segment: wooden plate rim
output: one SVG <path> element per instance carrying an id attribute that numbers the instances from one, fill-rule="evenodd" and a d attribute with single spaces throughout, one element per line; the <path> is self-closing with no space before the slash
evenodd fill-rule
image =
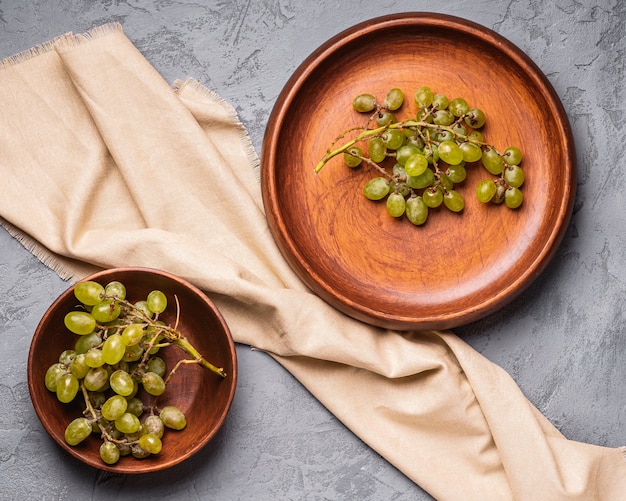
<path id="1" fill-rule="evenodd" d="M 260 166 L 260 176 L 263 202 L 270 229 L 279 248 L 290 265 L 305 283 L 318 295 L 348 315 L 377 326 L 402 330 L 425 329 L 446 329 L 469 323 L 496 311 L 519 295 L 540 275 L 554 255 L 565 234 L 573 209 L 576 185 L 576 155 L 570 123 L 564 108 L 554 88 L 542 71 L 530 57 L 514 44 L 493 30 L 469 20 L 450 15 L 425 12 L 408 12 L 378 17 L 362 22 L 335 35 L 310 54 L 299 66 L 286 83 L 278 97 L 269 118 L 263 142 Z M 275 175 L 278 135 L 294 100 L 314 70 L 336 51 L 365 35 L 406 26 L 455 30 L 491 45 L 521 68 L 529 79 L 541 90 L 553 113 L 558 119 L 559 136 L 564 139 L 563 196 L 553 230 L 544 240 L 544 244 L 533 263 L 506 287 L 502 288 L 488 301 L 444 314 L 418 319 L 375 309 L 359 303 L 339 293 L 310 266 L 291 237 L 281 211 L 276 185 L 273 181 Z"/>

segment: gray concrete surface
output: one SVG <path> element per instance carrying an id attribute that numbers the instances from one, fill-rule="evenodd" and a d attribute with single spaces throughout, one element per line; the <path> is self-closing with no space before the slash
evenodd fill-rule
<path id="1" fill-rule="evenodd" d="M 69 31 L 80 32 L 105 22 L 119 21 L 130 38 L 167 81 L 193 76 L 234 104 L 259 151 L 269 113 L 283 85 L 302 60 L 329 37 L 356 23 L 383 14 L 406 11 L 432 11 L 461 16 L 494 29 L 524 50 L 545 71 L 563 102 L 571 120 L 578 152 L 578 190 L 573 220 L 553 262 L 535 284 L 505 310 L 455 332 L 511 374 L 532 402 L 570 439 L 610 446 L 626 445 L 626 350 L 624 297 L 626 290 L 626 214 L 625 210 L 626 60 L 626 4 L 620 0 L 526 0 L 414 1 L 249 0 L 211 1 L 165 0 L 0 0 L 0 59 Z M 295 500 L 424 500 L 432 499 L 357 439 L 318 403 L 290 375 L 263 354 L 239 346 L 240 374 L 239 388 L 228 421 L 216 440 L 194 458 L 162 475 L 122 477 L 96 471 L 72 460 L 49 439 L 31 407 L 26 385 L 26 359 L 32 333 L 42 313 L 67 285 L 41 264 L 4 231 L 0 229 L 0 500 L 148 499 Z"/>

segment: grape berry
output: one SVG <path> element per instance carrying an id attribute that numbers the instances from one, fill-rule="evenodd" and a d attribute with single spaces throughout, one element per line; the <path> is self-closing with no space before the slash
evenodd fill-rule
<path id="1" fill-rule="evenodd" d="M 352 169 L 366 164 L 376 171 L 376 176 L 365 183 L 363 190 L 364 197 L 376 201 L 386 199 L 386 211 L 396 219 L 404 215 L 416 226 L 423 225 L 428 220 L 429 211 L 443 205 L 454 213 L 463 212 L 465 205 L 464 198 L 455 185 L 465 182 L 468 168 L 479 162 L 491 176 L 479 182 L 475 189 L 477 199 L 482 203 L 503 204 L 511 209 L 517 209 L 523 202 L 522 186 L 525 180 L 524 172 L 520 166 L 523 152 L 516 146 L 509 146 L 502 152 L 486 142 L 480 129 L 486 124 L 486 115 L 480 108 L 472 108 L 462 96 L 450 100 L 444 94 L 434 93 L 430 87 L 424 85 L 415 92 L 413 101 L 417 107 L 415 118 L 399 121 L 394 113 L 406 103 L 402 89 L 394 88 L 388 91 L 381 105 L 373 94 L 363 93 L 354 98 L 352 105 L 356 112 L 369 115 L 364 128 L 348 129 L 336 139 L 314 169 L 317 174 L 332 157 L 342 154 L 345 164 Z M 335 144 L 353 130 L 359 131 L 356 137 L 335 149 Z"/>
<path id="2" fill-rule="evenodd" d="M 81 393 L 85 406 L 83 413 L 68 424 L 65 431 L 65 442 L 74 447 L 94 434 L 103 440 L 99 450 L 102 462 L 111 465 L 117 463 L 121 457 L 131 455 L 137 458 L 143 458 L 161 452 L 164 429 L 181 430 L 188 424 L 185 415 L 179 408 L 169 405 L 158 408 L 158 397 L 166 391 L 167 383 L 182 364 L 200 364 L 221 377 L 226 377 L 225 372 L 206 361 L 180 332 L 160 320 L 159 315 L 167 309 L 167 297 L 162 291 L 154 290 L 144 299 L 132 303 L 126 299 L 126 287 L 117 280 L 104 286 L 94 281 L 86 280 L 75 285 L 74 295 L 81 304 L 77 309 L 67 313 L 64 319 L 65 327 L 78 336 L 74 346 L 61 352 L 58 360 L 47 369 L 44 382 L 47 389 L 55 394 L 61 403 L 70 403 Z M 168 373 L 165 361 L 158 353 L 170 345 L 177 346 L 193 358 L 180 360 Z"/>

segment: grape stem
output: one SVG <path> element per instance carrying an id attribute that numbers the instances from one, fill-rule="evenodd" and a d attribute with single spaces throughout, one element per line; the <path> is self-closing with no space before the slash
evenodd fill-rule
<path id="1" fill-rule="evenodd" d="M 157 322 L 158 316 L 153 319 L 147 316 L 144 311 L 125 299 L 121 299 L 115 296 L 103 296 L 104 298 L 113 299 L 119 303 L 121 307 L 127 310 L 131 317 L 129 322 L 139 319 L 144 324 L 149 326 L 154 329 L 156 333 L 151 340 L 149 346 L 144 352 L 147 353 L 156 346 L 159 335 L 163 334 L 166 340 L 193 357 L 195 362 L 208 369 L 224 379 L 227 375 L 223 368 L 218 367 L 206 360 L 190 342 L 185 338 L 181 332 L 177 330 L 179 319 L 180 306 L 177 297 L 175 297 L 177 305 L 176 322 L 174 327 Z"/>
<path id="2" fill-rule="evenodd" d="M 186 338 L 180 337 L 172 343 L 177 346 L 193 357 L 196 362 L 223 378 L 225 378 L 227 375 L 223 368 L 219 368 L 212 364 L 204 358 Z"/>
<path id="3" fill-rule="evenodd" d="M 390 129 L 398 129 L 409 128 L 418 130 L 422 128 L 437 130 L 444 130 L 453 133 L 457 138 L 472 142 L 480 146 L 486 144 L 475 139 L 459 133 L 449 126 L 439 125 L 418 120 L 410 119 L 404 121 L 392 123 L 370 129 L 366 129 L 349 141 L 345 143 L 340 147 L 326 152 L 324 156 L 315 167 L 314 172 L 319 173 L 329 160 L 340 154 L 344 153 L 351 147 L 357 143 L 369 138 L 379 135 Z M 340 136 L 344 137 L 345 133 Z"/>

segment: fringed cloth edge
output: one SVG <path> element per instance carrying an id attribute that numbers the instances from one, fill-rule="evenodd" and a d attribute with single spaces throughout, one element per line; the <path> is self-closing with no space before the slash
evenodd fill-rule
<path id="1" fill-rule="evenodd" d="M 113 22 L 95 27 L 88 31 L 80 34 L 75 34 L 69 32 L 54 38 L 51 40 L 20 52 L 12 56 L 0 60 L 0 70 L 19 64 L 51 51 L 59 47 L 69 47 L 83 43 L 90 40 L 104 36 L 112 32 L 122 31 L 122 27 L 120 23 L 116 22 Z"/>
<path id="2" fill-rule="evenodd" d="M 209 100 L 218 104 L 226 111 L 234 126 L 238 128 L 242 144 L 255 173 L 259 174 L 260 166 L 260 159 L 252 143 L 247 130 L 241 121 L 239 116 L 235 108 L 218 94 L 205 86 L 198 80 L 190 77 L 185 80 L 176 80 L 173 84 L 173 90 L 178 94 L 186 87 L 190 88 Z"/>
<path id="3" fill-rule="evenodd" d="M 4 228 L 9 234 L 27 250 L 44 265 L 53 271 L 63 280 L 73 282 L 80 279 L 59 260 L 52 252 L 30 236 L 19 229 L 4 219 L 0 217 L 0 226 Z"/>

